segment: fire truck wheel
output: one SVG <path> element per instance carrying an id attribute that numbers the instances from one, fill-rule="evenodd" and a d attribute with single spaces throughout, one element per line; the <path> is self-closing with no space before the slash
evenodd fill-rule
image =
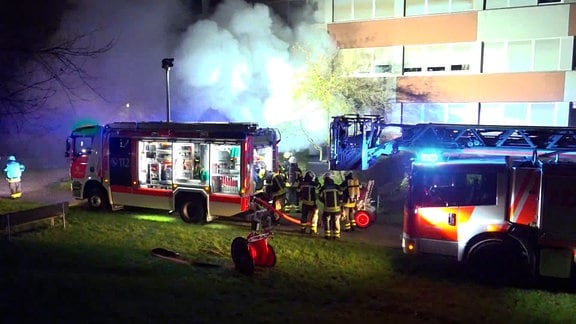
<path id="1" fill-rule="evenodd" d="M 108 201 L 104 191 L 98 188 L 93 188 L 89 190 L 87 198 L 88 205 L 90 209 L 95 210 L 105 210 L 108 205 Z"/>
<path id="2" fill-rule="evenodd" d="M 500 285 L 503 284 L 520 284 L 527 279 L 527 274 L 529 271 L 530 263 L 527 253 L 520 244 L 511 239 L 497 237 L 479 242 L 472 246 L 468 254 L 466 263 L 468 271 L 475 279 L 483 283 Z"/>
<path id="3" fill-rule="evenodd" d="M 206 214 L 204 206 L 202 202 L 195 200 L 190 200 L 182 203 L 179 209 L 179 214 L 182 220 L 187 223 L 196 224 L 202 224 L 206 222 Z"/>

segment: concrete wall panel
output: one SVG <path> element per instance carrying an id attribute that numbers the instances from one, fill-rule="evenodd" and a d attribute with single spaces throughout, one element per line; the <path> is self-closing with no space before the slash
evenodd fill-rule
<path id="1" fill-rule="evenodd" d="M 565 72 L 534 72 L 532 73 L 507 73 L 495 74 L 461 75 L 453 76 L 449 75 L 431 76 L 399 77 L 397 81 L 398 89 L 403 90 L 398 93 L 397 102 L 439 102 L 443 103 L 460 102 L 555 102 L 564 101 L 565 83 Z"/>
<path id="2" fill-rule="evenodd" d="M 328 32 L 337 42 L 341 48 L 352 48 L 375 47 L 398 45 L 408 45 L 465 42 L 475 41 L 477 28 L 477 12 L 467 12 L 458 14 L 409 17 L 404 18 L 328 24 Z"/>

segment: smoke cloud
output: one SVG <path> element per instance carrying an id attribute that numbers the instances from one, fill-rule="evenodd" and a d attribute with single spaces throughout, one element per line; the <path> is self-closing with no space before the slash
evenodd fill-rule
<path id="1" fill-rule="evenodd" d="M 249 4 L 241 0 L 227 0 L 220 5 L 212 17 L 196 22 L 188 28 L 175 55 L 177 59 L 174 72 L 180 81 L 179 94 L 183 99 L 181 118 L 185 120 L 220 120 L 257 122 L 262 126 L 279 128 L 284 136 L 280 145 L 285 149 L 296 149 L 305 147 L 309 144 L 303 133 L 316 141 L 325 140 L 327 135 L 327 117 L 324 112 L 312 103 L 301 101 L 297 102 L 294 97 L 294 90 L 297 86 L 297 77 L 307 68 L 302 53 L 293 50 L 295 44 L 310 49 L 310 53 L 332 51 L 334 47 L 325 29 L 304 22 L 306 12 L 301 12 L 302 22 L 291 28 L 278 18 L 265 4 Z"/>
<path id="2" fill-rule="evenodd" d="M 298 78 L 307 66 L 302 54 L 293 50 L 295 45 L 306 48 L 309 55 L 333 51 L 335 47 L 323 26 L 310 23 L 313 12 L 304 9 L 289 27 L 264 4 L 249 4 L 242 0 L 225 0 L 217 7 L 212 16 L 198 20 L 183 0 L 123 0 L 109 1 L 75 0 L 61 19 L 61 28 L 55 37 L 88 34 L 92 36 L 84 45 L 98 48 L 113 40 L 115 44 L 110 51 L 81 63 L 82 67 L 92 78 L 86 80 L 90 86 L 80 82 L 72 85 L 73 94 L 69 91 L 63 91 L 50 99 L 49 106 L 60 107 L 57 113 L 49 111 L 30 118 L 44 127 L 32 127 L 10 143 L 4 144 L 0 155 L 16 154 L 47 166 L 67 163 L 62 156 L 64 140 L 74 126 L 86 119 L 103 124 L 118 121 L 151 121 L 166 120 L 166 72 L 161 65 L 162 58 L 171 57 L 175 59 L 170 75 L 171 120 L 175 122 L 218 121 L 257 122 L 261 127 L 277 127 L 282 134 L 281 151 L 308 148 L 310 138 L 318 143 L 326 140 L 328 135 L 328 116 L 313 103 L 304 100 L 295 101 L 294 94 Z M 40 134 L 46 139 L 39 148 L 31 145 Z"/>

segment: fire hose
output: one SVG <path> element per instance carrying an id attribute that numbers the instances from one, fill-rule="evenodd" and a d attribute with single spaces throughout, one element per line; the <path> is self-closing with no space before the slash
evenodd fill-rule
<path id="1" fill-rule="evenodd" d="M 295 224 L 300 225 L 300 220 L 292 217 L 275 208 L 271 204 L 264 200 L 260 198 L 252 196 L 253 200 L 261 206 L 274 213 L 280 217 L 290 222 Z"/>

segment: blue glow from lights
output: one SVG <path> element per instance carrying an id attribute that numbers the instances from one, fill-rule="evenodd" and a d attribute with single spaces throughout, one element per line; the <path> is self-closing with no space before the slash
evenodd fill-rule
<path id="1" fill-rule="evenodd" d="M 436 151 L 423 151 L 425 152 L 421 152 L 418 156 L 418 160 L 421 162 L 435 163 L 440 161 L 440 153 Z"/>

